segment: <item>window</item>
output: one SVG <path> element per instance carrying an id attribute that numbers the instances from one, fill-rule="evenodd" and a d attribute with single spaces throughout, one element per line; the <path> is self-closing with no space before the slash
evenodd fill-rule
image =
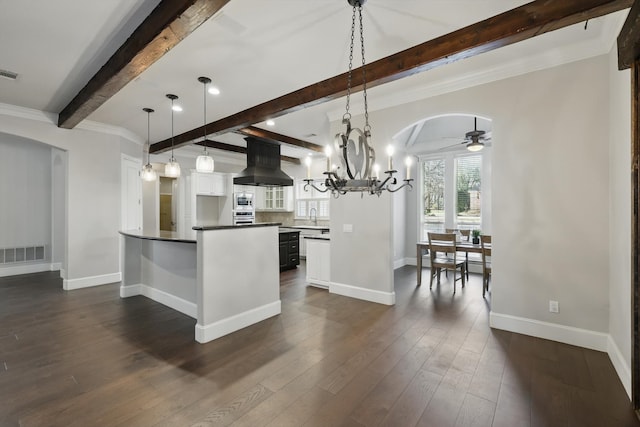
<path id="1" fill-rule="evenodd" d="M 481 155 L 470 155 L 455 158 L 456 168 L 456 228 L 465 229 L 469 229 L 480 228 L 481 220 Z"/>
<path id="2" fill-rule="evenodd" d="M 299 219 L 310 219 L 312 215 L 318 219 L 329 220 L 329 202 L 330 192 L 321 193 L 311 188 L 306 191 L 304 190 L 305 182 L 301 180 L 296 182 L 296 202 L 295 217 Z M 319 185 L 316 183 L 320 188 L 324 188 L 324 183 Z"/>
<path id="3" fill-rule="evenodd" d="M 448 153 L 441 156 L 425 158 L 421 162 L 421 177 L 422 181 L 421 190 L 421 239 L 426 241 L 428 232 L 441 231 L 452 228 L 465 229 L 481 229 L 482 221 L 482 154 Z"/>
<path id="4" fill-rule="evenodd" d="M 424 227 L 426 231 L 440 231 L 444 229 L 445 219 L 445 163 L 444 159 L 425 160 L 422 164 L 423 168 L 423 217 Z"/>

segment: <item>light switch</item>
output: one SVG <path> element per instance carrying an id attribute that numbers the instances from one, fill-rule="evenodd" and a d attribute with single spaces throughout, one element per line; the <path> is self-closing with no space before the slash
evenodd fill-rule
<path id="1" fill-rule="evenodd" d="M 353 231 L 353 225 L 351 224 L 343 224 L 343 232 L 348 233 L 354 232 Z"/>

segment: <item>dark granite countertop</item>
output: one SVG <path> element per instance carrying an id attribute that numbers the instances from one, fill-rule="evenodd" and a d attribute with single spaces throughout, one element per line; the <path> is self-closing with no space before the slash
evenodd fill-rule
<path id="1" fill-rule="evenodd" d="M 329 241 L 330 239 L 330 235 L 328 234 L 321 234 L 317 235 L 312 235 L 304 236 L 305 239 L 320 240 L 324 240 Z"/>
<path id="2" fill-rule="evenodd" d="M 300 231 L 301 230 L 297 230 L 290 227 L 280 227 L 279 229 L 279 233 L 289 233 L 294 232 L 299 233 Z"/>
<path id="3" fill-rule="evenodd" d="M 280 226 L 282 223 L 272 222 L 264 222 L 266 223 L 243 224 L 236 225 L 212 226 L 197 226 L 193 227 L 193 230 L 200 231 L 220 230 L 229 229 L 236 229 L 252 227 L 261 227 Z"/>
<path id="4" fill-rule="evenodd" d="M 196 243 L 196 234 L 194 231 L 190 230 L 184 233 L 179 233 L 170 231 L 158 230 L 140 230 L 136 229 L 134 230 L 128 230 L 120 231 L 120 234 L 128 237 L 132 237 L 141 239 L 163 241 L 169 241 L 187 243 Z"/>

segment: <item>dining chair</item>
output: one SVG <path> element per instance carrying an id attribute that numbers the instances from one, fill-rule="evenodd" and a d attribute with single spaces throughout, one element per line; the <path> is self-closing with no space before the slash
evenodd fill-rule
<path id="1" fill-rule="evenodd" d="M 444 271 L 453 270 L 453 292 L 456 293 L 456 281 L 461 280 L 463 288 L 465 285 L 465 264 L 464 260 L 458 260 L 457 257 L 455 234 L 449 233 L 428 233 L 430 260 L 431 265 L 430 270 L 430 289 L 432 288 L 433 280 L 437 274 L 437 283 L 440 284 L 441 269 L 446 269 Z M 456 270 L 460 269 L 460 277 L 456 278 Z"/>
<path id="2" fill-rule="evenodd" d="M 489 283 L 491 275 L 491 259 L 492 243 L 492 239 L 491 235 L 481 235 L 480 238 L 482 255 L 483 277 L 483 297 L 485 296 L 485 292 L 488 291 Z"/>
<path id="3" fill-rule="evenodd" d="M 467 229 L 445 229 L 445 233 L 452 233 L 460 235 L 460 239 L 468 242 L 470 239 L 471 230 Z M 457 256 L 460 257 L 464 256 L 465 262 L 465 270 L 466 280 L 469 281 L 469 252 L 458 252 Z"/>

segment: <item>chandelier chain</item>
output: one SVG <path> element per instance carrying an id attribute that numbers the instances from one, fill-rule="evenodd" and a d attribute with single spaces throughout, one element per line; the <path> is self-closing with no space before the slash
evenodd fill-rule
<path id="1" fill-rule="evenodd" d="M 349 110 L 350 108 L 350 100 L 352 81 L 353 55 L 355 33 L 356 11 L 355 5 L 353 8 L 351 29 L 350 42 L 349 62 L 348 69 L 347 87 L 346 104 L 346 111 L 342 119 L 350 119 L 351 115 Z"/>
<path id="2" fill-rule="evenodd" d="M 364 131 L 369 133 L 371 128 L 369 122 L 368 110 L 367 89 L 366 81 L 365 52 L 364 40 L 363 29 L 362 6 L 360 3 L 358 6 L 359 17 L 360 37 L 362 64 L 363 93 L 364 102 L 365 118 L 365 122 Z"/>

